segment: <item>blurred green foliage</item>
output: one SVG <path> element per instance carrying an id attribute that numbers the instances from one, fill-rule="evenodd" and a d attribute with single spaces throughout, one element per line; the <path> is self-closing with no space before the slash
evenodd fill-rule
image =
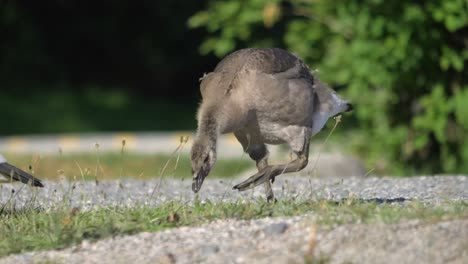
<path id="1" fill-rule="evenodd" d="M 187 103 L 172 101 L 163 97 L 154 97 L 146 98 L 142 96 L 132 95 L 121 89 L 99 89 L 99 87 L 89 86 L 81 91 L 66 90 L 65 86 L 62 91 L 49 90 L 43 93 L 31 91 L 25 96 L 14 95 L 0 92 L 0 109 L 2 120 L 6 121 L 0 128 L 0 134 L 25 134 L 68 133 L 104 131 L 125 131 L 190 130 L 196 128 L 196 121 L 194 115 L 196 100 L 192 103 Z"/>
<path id="2" fill-rule="evenodd" d="M 278 46 L 296 53 L 310 65 L 319 69 L 319 76 L 337 89 L 356 106 L 353 117 L 345 120 L 357 132 L 351 141 L 355 149 L 368 159 L 369 166 L 379 173 L 409 174 L 414 172 L 423 173 L 468 173 L 468 2 L 464 0 L 392 1 L 375 0 L 351 1 L 323 0 L 312 1 L 300 0 L 283 1 L 273 0 L 245 0 L 218 1 L 212 0 L 205 9 L 193 15 L 188 21 L 189 28 L 205 28 L 208 34 L 199 51 L 204 54 L 213 52 L 220 57 L 235 49 L 248 46 L 255 47 Z"/>

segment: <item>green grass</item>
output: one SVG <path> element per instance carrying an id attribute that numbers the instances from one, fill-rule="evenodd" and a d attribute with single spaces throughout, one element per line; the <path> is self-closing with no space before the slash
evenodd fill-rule
<path id="1" fill-rule="evenodd" d="M 93 179 L 97 176 L 98 180 L 107 179 L 136 178 L 139 179 L 155 179 L 161 175 L 161 171 L 165 164 L 169 161 L 167 166 L 162 175 L 166 176 L 187 177 L 191 178 L 191 172 L 190 161 L 188 155 L 180 155 L 177 163 L 177 155 L 172 156 L 163 154 L 154 155 L 150 155 L 131 153 L 124 153 L 123 157 L 120 153 L 103 153 L 98 156 L 94 153 L 82 154 L 36 156 L 23 154 L 13 154 L 5 153 L 5 157 L 13 164 L 27 171 L 30 165 L 32 167 L 34 174 L 41 179 L 57 180 L 63 177 L 73 180 L 83 178 L 89 180 Z M 255 167 L 255 163 L 247 156 L 236 159 L 218 160 L 210 175 L 214 175 L 218 177 L 228 177 L 233 176 L 247 169 Z"/>
<path id="2" fill-rule="evenodd" d="M 322 229 L 330 229 L 342 224 L 355 223 L 395 223 L 402 219 L 421 219 L 427 221 L 437 221 L 468 216 L 468 202 L 454 202 L 432 207 L 415 202 L 405 206 L 398 204 L 381 204 L 350 199 L 338 203 L 324 200 L 316 202 L 303 202 L 290 199 L 275 203 L 255 202 L 233 202 L 217 203 L 213 202 L 186 204 L 175 201 L 155 207 L 123 208 L 98 208 L 87 211 L 83 211 L 63 205 L 48 210 L 26 209 L 19 211 L 10 210 L 8 206 L 4 207 L 0 214 L 0 257 L 15 253 L 37 250 L 65 248 L 76 244 L 86 239 L 91 241 L 119 235 L 133 234 L 145 231 L 152 232 L 174 227 L 199 225 L 213 220 L 230 218 L 239 219 L 255 219 L 270 216 L 293 216 L 308 213 L 312 216 L 310 221 L 315 223 Z"/>

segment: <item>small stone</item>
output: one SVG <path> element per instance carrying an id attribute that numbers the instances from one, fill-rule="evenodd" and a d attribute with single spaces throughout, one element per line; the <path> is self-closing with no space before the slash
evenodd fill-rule
<path id="1" fill-rule="evenodd" d="M 203 245 L 201 249 L 201 254 L 204 256 L 206 256 L 214 254 L 218 252 L 219 252 L 220 249 L 219 246 L 215 245 Z"/>
<path id="2" fill-rule="evenodd" d="M 284 233 L 288 227 L 288 224 L 286 223 L 274 223 L 276 224 L 272 224 L 264 228 L 263 231 L 266 235 L 276 235 Z"/>
<path id="3" fill-rule="evenodd" d="M 164 264 L 175 264 L 176 262 L 175 256 L 173 254 L 169 253 L 168 253 L 164 255 L 157 260 L 157 263 Z"/>

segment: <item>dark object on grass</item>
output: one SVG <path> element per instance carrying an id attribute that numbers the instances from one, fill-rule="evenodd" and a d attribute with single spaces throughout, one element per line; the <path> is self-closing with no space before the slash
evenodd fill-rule
<path id="1" fill-rule="evenodd" d="M 216 160 L 216 145 L 219 134 L 233 132 L 245 151 L 256 163 L 259 172 L 233 188 L 242 191 L 264 183 L 268 201 L 275 199 L 271 186 L 276 176 L 284 173 L 300 171 L 308 164 L 310 138 L 321 130 L 329 118 L 343 112 L 352 110 L 352 105 L 338 96 L 336 92 L 320 81 L 298 57 L 284 50 L 275 48 L 259 49 L 250 48 L 237 51 L 227 56 L 217 65 L 214 71 L 204 75 L 201 79 L 200 88 L 203 100 L 198 110 L 198 131 L 191 150 L 193 183 L 192 188 L 195 193 L 199 191 L 205 178 L 209 173 Z M 275 165 L 268 165 L 268 151 L 265 144 L 285 144 L 289 145 L 297 158 L 285 164 Z"/>
<path id="2" fill-rule="evenodd" d="M 6 159 L 0 154 L 0 174 L 4 176 L 8 179 L 12 179 L 18 181 L 20 181 L 26 184 L 39 187 L 43 187 L 43 185 L 40 180 L 36 178 L 30 174 L 8 163 Z"/>

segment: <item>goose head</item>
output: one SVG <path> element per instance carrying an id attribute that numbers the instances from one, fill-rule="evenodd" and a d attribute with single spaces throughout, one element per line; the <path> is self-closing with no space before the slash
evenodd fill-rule
<path id="1" fill-rule="evenodd" d="M 353 110 L 353 105 L 346 100 L 343 99 L 332 89 L 315 77 L 314 80 L 314 90 L 315 94 L 314 99 L 314 108 L 312 130 L 312 134 L 314 135 L 320 131 L 323 127 L 329 118 L 330 118 L 344 112 L 348 112 Z"/>
<path id="2" fill-rule="evenodd" d="M 191 151 L 191 161 L 193 181 L 192 184 L 192 189 L 196 194 L 200 189 L 204 180 L 210 172 L 216 161 L 216 145 L 211 141 L 204 137 L 198 137 L 194 142 Z"/>

